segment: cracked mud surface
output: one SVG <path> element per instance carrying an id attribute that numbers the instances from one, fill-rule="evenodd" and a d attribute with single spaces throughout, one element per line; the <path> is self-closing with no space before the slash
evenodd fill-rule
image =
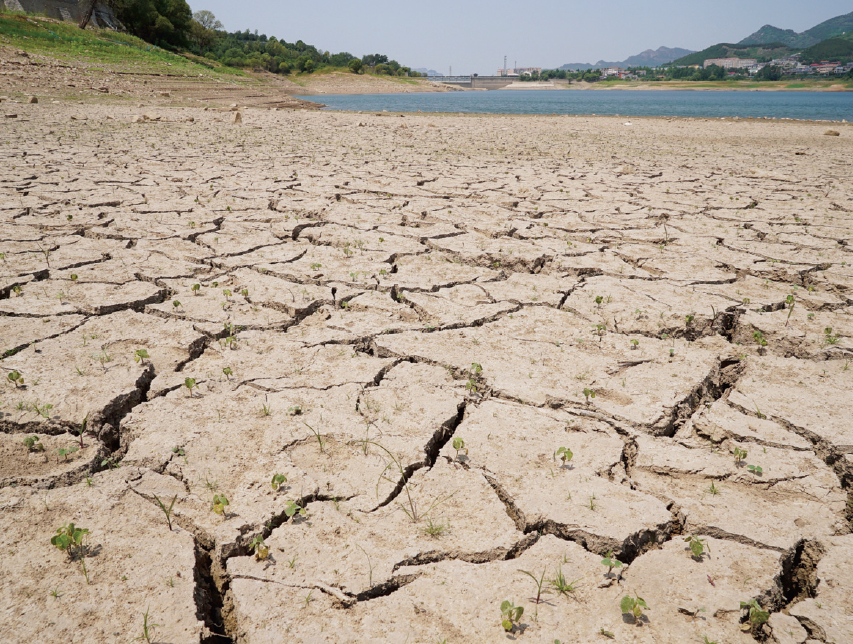
<path id="1" fill-rule="evenodd" d="M 853 642 L 853 489 L 853 194 L 849 133 L 827 138 L 816 124 L 685 120 L 558 117 L 405 116 L 244 110 L 242 125 L 202 109 L 160 107 L 155 121 L 131 123 L 132 109 L 112 106 L 4 103 L 0 152 L 0 318 L 3 322 L 0 399 L 0 628 L 4 641 L 125 642 L 139 636 L 147 609 L 159 643 L 608 641 L 631 642 Z M 56 529 L 69 522 L 90 529 L 82 559 L 49 545 Z M 521 571 L 577 583 L 561 595 L 551 583 L 537 604 L 535 583 Z M 650 607 L 638 624 L 619 609 L 625 594 L 642 596 Z M 501 628 L 500 604 L 508 599 L 525 610 L 512 634 Z M 755 599 L 771 617 L 752 629 L 740 603 Z M 686 537 L 705 539 L 706 553 L 692 558 Z M 270 552 L 257 560 L 251 545 L 260 536 Z M 214 494 L 230 501 L 221 515 L 212 511 Z M 609 552 L 624 565 L 610 570 L 600 562 Z M 171 531 L 159 502 L 172 502 Z"/>

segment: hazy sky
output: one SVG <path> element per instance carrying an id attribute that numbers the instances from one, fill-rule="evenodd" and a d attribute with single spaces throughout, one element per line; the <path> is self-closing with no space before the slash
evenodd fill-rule
<path id="1" fill-rule="evenodd" d="M 505 54 L 510 65 L 552 68 L 571 62 L 619 61 L 647 49 L 662 46 L 699 50 L 719 42 L 738 42 L 765 24 L 800 32 L 832 17 L 853 11 L 850 0 L 659 0 L 642 4 L 634 0 L 600 0 L 586 4 L 545 0 L 508 1 L 504 0 L 437 0 L 415 3 L 398 0 L 331 0 L 294 2 L 277 0 L 188 0 L 193 11 L 210 9 L 229 31 L 251 29 L 292 42 L 300 39 L 325 51 L 347 51 L 357 56 L 380 52 L 412 68 L 427 67 L 446 74 L 450 65 L 454 74 L 492 74 L 502 66 Z"/>

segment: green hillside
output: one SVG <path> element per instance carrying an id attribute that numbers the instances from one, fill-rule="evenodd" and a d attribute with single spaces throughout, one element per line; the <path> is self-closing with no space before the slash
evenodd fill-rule
<path id="1" fill-rule="evenodd" d="M 831 61 L 845 63 L 853 60 L 853 39 L 845 37 L 837 37 L 828 39 L 817 44 L 802 51 L 800 61 L 806 64 L 816 63 L 823 61 Z"/>
<path id="2" fill-rule="evenodd" d="M 766 25 L 737 44 L 743 45 L 779 42 L 794 48 L 803 48 L 810 47 L 830 38 L 853 32 L 853 12 L 835 17 L 825 21 L 803 32 L 799 33 L 789 29 L 785 30 L 770 25 Z"/>
<path id="3" fill-rule="evenodd" d="M 676 66 L 702 65 L 706 59 L 717 58 L 742 58 L 771 59 L 791 55 L 795 50 L 782 43 L 772 43 L 757 45 L 745 45 L 726 43 L 721 43 L 707 48 L 699 52 L 694 53 L 675 60 L 672 64 Z"/>

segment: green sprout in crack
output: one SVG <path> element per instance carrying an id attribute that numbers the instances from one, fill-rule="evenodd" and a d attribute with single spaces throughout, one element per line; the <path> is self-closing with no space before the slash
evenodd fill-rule
<path id="1" fill-rule="evenodd" d="M 273 475 L 271 482 L 271 486 L 273 490 L 278 490 L 283 484 L 287 482 L 287 477 L 283 474 L 277 473 Z"/>
<path id="2" fill-rule="evenodd" d="M 536 605 L 534 616 L 534 621 L 538 621 L 538 605 L 544 601 L 541 596 L 552 591 L 544 586 L 545 580 L 546 569 L 543 569 L 542 573 L 538 579 L 532 572 L 522 570 L 518 570 L 532 579 L 537 589 L 536 596 L 533 600 Z"/>
<path id="3" fill-rule="evenodd" d="M 147 608 L 146 611 L 143 615 L 143 629 L 141 635 L 132 641 L 140 641 L 144 640 L 147 644 L 151 644 L 154 630 L 160 626 L 159 624 L 149 623 L 149 611 Z"/>
<path id="4" fill-rule="evenodd" d="M 795 305 L 794 295 L 790 294 L 786 298 L 786 303 L 789 307 L 789 312 L 786 321 L 785 326 L 787 327 L 791 316 L 793 312 Z"/>
<path id="5" fill-rule="evenodd" d="M 194 296 L 196 296 L 200 294 L 201 285 L 197 283 L 191 286 L 191 292 L 192 290 Z"/>
<path id="6" fill-rule="evenodd" d="M 11 370 L 7 375 L 7 380 L 13 384 L 17 388 L 21 388 L 24 384 L 24 377 L 16 370 Z"/>
<path id="7" fill-rule="evenodd" d="M 747 451 L 739 447 L 734 447 L 733 454 L 735 459 L 735 463 L 737 466 L 741 465 L 744 460 L 747 456 Z"/>
<path id="8" fill-rule="evenodd" d="M 134 354 L 134 361 L 139 364 L 140 362 L 144 365 L 145 359 L 149 359 L 149 355 L 146 349 L 138 349 Z"/>
<path id="9" fill-rule="evenodd" d="M 423 529 L 423 532 L 427 535 L 434 538 L 439 538 L 445 535 L 445 534 L 450 528 L 450 523 L 445 524 L 443 523 L 436 523 L 429 517 L 427 524 Z"/>
<path id="10" fill-rule="evenodd" d="M 752 599 L 747 602 L 740 601 L 740 609 L 748 609 L 748 622 L 754 627 L 759 627 L 768 621 L 770 615 L 768 611 L 764 611 L 755 599 Z"/>
<path id="11" fill-rule="evenodd" d="M 639 344 L 639 340 L 635 339 L 631 339 L 630 342 L 632 350 L 636 350 L 638 348 Z"/>
<path id="12" fill-rule="evenodd" d="M 40 441 L 39 436 L 32 436 L 26 437 L 23 441 L 24 446 L 25 446 L 29 452 L 41 452 L 45 451 L 45 447 Z"/>
<path id="13" fill-rule="evenodd" d="M 53 407 L 53 405 L 49 403 L 40 406 L 37 401 L 36 403 L 33 403 L 33 410 L 46 419 L 49 419 L 49 415 L 50 411 Z"/>
<path id="14" fill-rule="evenodd" d="M 75 445 L 64 448 L 60 448 L 56 450 L 58 455 L 66 461 L 69 454 L 72 454 L 79 451 L 79 447 Z"/>
<path id="15" fill-rule="evenodd" d="M 637 595 L 634 597 L 627 595 L 620 601 L 620 608 L 623 614 L 630 614 L 633 618 L 636 624 L 640 626 L 643 613 L 643 609 L 650 610 L 644 599 Z"/>
<path id="16" fill-rule="evenodd" d="M 230 376 L 233 375 L 233 371 L 230 366 L 225 366 L 222 370 L 223 375 L 225 375 L 226 379 L 230 380 Z"/>
<path id="17" fill-rule="evenodd" d="M 460 452 L 464 452 L 467 457 L 468 450 L 465 446 L 465 442 L 462 438 L 458 436 L 453 438 L 452 445 L 453 448 L 456 452 L 456 459 L 458 460 Z"/>
<path id="18" fill-rule="evenodd" d="M 613 550 L 606 552 L 605 558 L 600 563 L 608 568 L 607 575 L 611 574 L 612 570 L 615 568 L 619 568 L 623 567 L 623 563 L 613 556 Z"/>
<path id="19" fill-rule="evenodd" d="M 269 548 L 265 542 L 262 535 L 256 535 L 250 543 L 250 549 L 255 551 L 255 559 L 258 561 L 265 560 L 269 555 Z"/>
<path id="20" fill-rule="evenodd" d="M 690 326 L 693 322 L 695 318 L 695 315 L 691 314 L 689 314 L 685 316 L 686 326 Z"/>
<path id="21" fill-rule="evenodd" d="M 554 455 L 554 461 L 559 457 L 562 462 L 562 465 L 565 466 L 568 462 L 572 460 L 573 456 L 573 452 L 569 448 L 565 447 L 559 447 L 556 451 Z"/>
<path id="22" fill-rule="evenodd" d="M 763 468 L 761 466 L 753 465 L 747 465 L 747 470 L 757 476 L 762 476 L 763 472 Z"/>
<path id="23" fill-rule="evenodd" d="M 601 296 L 596 296 L 594 299 L 596 305 L 599 306 L 602 304 L 604 298 Z"/>
<path id="24" fill-rule="evenodd" d="M 173 530 L 172 525 L 171 516 L 177 497 L 177 495 L 174 496 L 168 508 L 165 505 L 159 498 L 155 493 L 154 497 L 158 505 L 165 515 L 170 532 Z"/>
<path id="25" fill-rule="evenodd" d="M 319 447 L 321 453 L 325 454 L 325 446 L 329 439 L 324 440 L 319 432 L 309 425 L 303 422 L 303 423 L 314 435 L 318 441 Z"/>
<path id="26" fill-rule="evenodd" d="M 195 379 L 190 377 L 186 377 L 183 385 L 187 388 L 190 397 L 194 397 L 192 392 L 194 388 L 197 388 Z"/>
<path id="27" fill-rule="evenodd" d="M 214 513 L 224 516 L 226 512 L 226 508 L 229 504 L 229 502 L 225 495 L 214 495 L 212 502 L 211 508 Z"/>
<path id="28" fill-rule="evenodd" d="M 768 343 L 763 333 L 759 330 L 755 330 L 753 334 L 753 338 L 756 344 L 762 347 L 767 347 Z"/>
<path id="29" fill-rule="evenodd" d="M 688 544 L 694 559 L 700 560 L 706 549 L 710 556 L 710 548 L 707 544 L 705 539 L 701 539 L 694 535 L 690 535 L 683 540 Z"/>
<path id="30" fill-rule="evenodd" d="M 826 327 L 824 330 L 824 340 L 826 345 L 834 345 L 838 344 L 839 340 L 839 336 L 837 334 L 833 335 L 833 331 L 832 327 Z"/>
<path id="31" fill-rule="evenodd" d="M 570 582 L 567 581 L 567 579 L 562 572 L 561 565 L 559 565 L 554 578 L 547 581 L 549 583 L 557 594 L 567 597 L 576 590 L 575 586 L 580 580 L 580 579 Z"/>
<path id="32" fill-rule="evenodd" d="M 182 307 L 182 306 L 181 302 L 177 300 L 173 300 L 172 303 L 174 308 L 177 309 L 178 307 Z"/>
<path id="33" fill-rule="evenodd" d="M 292 518 L 295 516 L 305 517 L 309 516 L 307 511 L 300 501 L 291 500 L 287 502 L 285 509 L 285 513 L 287 517 Z"/>
<path id="34" fill-rule="evenodd" d="M 586 399 L 586 403 L 589 404 L 589 399 L 591 398 L 595 398 L 596 396 L 595 391 L 591 389 L 587 388 L 584 388 L 582 392 Z"/>
<path id="35" fill-rule="evenodd" d="M 513 602 L 506 600 L 502 602 L 500 607 L 501 613 L 501 622 L 502 626 L 506 632 L 513 632 L 517 626 L 523 614 L 524 610 L 522 606 L 515 606 Z"/>

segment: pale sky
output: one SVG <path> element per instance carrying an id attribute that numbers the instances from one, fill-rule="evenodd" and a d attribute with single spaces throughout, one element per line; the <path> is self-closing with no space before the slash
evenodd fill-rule
<path id="1" fill-rule="evenodd" d="M 504 54 L 510 65 L 554 68 L 573 62 L 619 61 L 644 50 L 667 46 L 699 50 L 719 42 L 738 42 L 765 24 L 801 32 L 825 20 L 853 10 L 850 0 L 659 0 L 645 4 L 632 0 L 600 0 L 585 4 L 551 0 L 508 1 L 504 0 L 434 0 L 417 4 L 402 0 L 325 0 L 321 2 L 277 0 L 188 0 L 193 11 L 210 9 L 229 31 L 251 29 L 292 42 L 299 40 L 331 52 L 347 51 L 357 56 L 380 52 L 412 68 L 427 67 L 446 74 L 451 65 L 454 74 L 492 74 L 503 65 Z"/>

